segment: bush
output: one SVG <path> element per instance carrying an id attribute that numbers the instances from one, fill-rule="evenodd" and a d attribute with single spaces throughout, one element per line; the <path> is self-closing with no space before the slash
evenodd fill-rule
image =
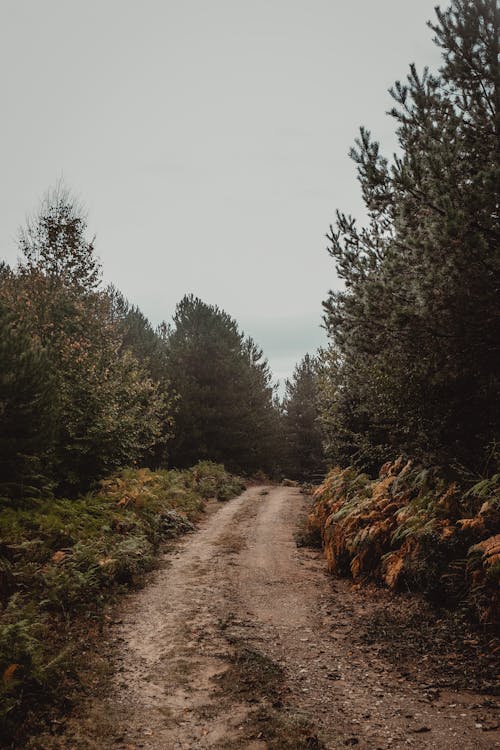
<path id="1" fill-rule="evenodd" d="M 498 589 L 500 578 L 500 514 L 499 475 L 479 482 L 466 491 L 456 483 L 446 483 L 437 473 L 414 465 L 401 459 L 383 466 L 377 479 L 373 480 L 351 468 L 332 470 L 314 495 L 314 503 L 309 519 L 311 533 L 320 530 L 330 572 L 341 575 L 351 575 L 355 581 L 372 580 L 392 588 L 420 592 L 436 602 L 466 608 L 482 625 L 493 626 L 500 621 Z"/>
<path id="2" fill-rule="evenodd" d="M 242 478 L 229 474 L 222 465 L 207 461 L 200 461 L 190 471 L 190 476 L 197 492 L 205 499 L 214 498 L 221 501 L 225 501 L 240 494 L 245 488 L 245 483 Z"/>

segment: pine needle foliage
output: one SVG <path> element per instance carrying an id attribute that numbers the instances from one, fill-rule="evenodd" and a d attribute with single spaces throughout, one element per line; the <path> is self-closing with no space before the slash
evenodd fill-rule
<path id="1" fill-rule="evenodd" d="M 322 440 L 323 438 L 319 422 L 318 383 L 317 360 L 307 353 L 302 360 L 296 365 L 292 377 L 286 380 L 286 390 L 282 405 L 283 451 L 283 469 L 286 476 L 304 481 L 314 481 L 320 476 L 324 474 L 325 464 Z"/>

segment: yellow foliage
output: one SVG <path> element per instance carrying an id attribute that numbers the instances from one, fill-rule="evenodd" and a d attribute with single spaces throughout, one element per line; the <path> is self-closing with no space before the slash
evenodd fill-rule
<path id="1" fill-rule="evenodd" d="M 394 482 L 397 476 L 394 475 L 389 475 L 384 478 L 373 484 L 372 494 L 373 500 L 379 502 L 381 508 L 387 502 L 389 502 L 388 491 L 391 486 Z"/>
<path id="2" fill-rule="evenodd" d="M 6 685 L 7 684 L 12 681 L 13 678 L 15 673 L 20 666 L 20 665 L 16 663 L 12 663 L 7 667 L 3 673 L 3 681 Z"/>
<path id="3" fill-rule="evenodd" d="M 484 522 L 482 518 L 478 517 L 470 518 L 461 519 L 457 520 L 457 524 L 461 527 L 462 530 L 469 529 L 479 529 L 484 527 Z"/>
<path id="4" fill-rule="evenodd" d="M 480 510 L 474 515 L 474 508 L 456 483 L 445 484 L 417 467 L 411 473 L 412 463 L 401 459 L 382 465 L 378 479 L 372 480 L 350 468 L 342 470 L 338 467 L 332 469 L 313 495 L 313 507 L 309 517 L 309 528 L 321 532 L 329 571 L 335 574 L 352 576 L 355 583 L 371 578 L 393 589 L 405 583 L 416 586 L 424 585 L 428 575 L 437 575 L 432 566 L 427 573 L 427 564 L 434 565 L 431 548 L 442 545 L 442 569 L 438 575 L 445 575 L 449 564 L 460 549 L 462 540 L 479 540 L 498 527 L 498 503 L 483 497 Z M 500 561 L 500 535 L 494 535 L 471 548 L 470 552 L 482 553 L 480 570 L 470 565 L 467 570 L 467 587 L 484 586 L 488 570 L 488 580 L 494 580 L 494 570 Z M 475 603 L 481 619 L 485 610 L 484 604 Z M 467 508 L 471 517 L 459 518 L 463 508 Z M 493 603 L 486 616 L 492 620 Z M 456 535 L 458 544 L 452 543 Z"/>
<path id="5" fill-rule="evenodd" d="M 441 535 L 441 539 L 444 540 L 451 538 L 456 532 L 456 527 L 450 525 L 448 521 L 447 521 L 443 523 L 445 524 L 442 528 Z"/>
<path id="6" fill-rule="evenodd" d="M 392 466 L 392 462 L 388 461 L 388 462 L 384 463 L 381 468 L 379 472 L 379 478 L 381 479 L 385 477 L 389 474 L 390 471 Z"/>
<path id="7" fill-rule="evenodd" d="M 364 565 L 364 560 L 366 556 L 366 550 L 355 555 L 351 562 L 350 567 L 351 575 L 355 581 L 360 578 L 363 571 Z"/>
<path id="8" fill-rule="evenodd" d="M 458 483 L 451 483 L 447 488 L 443 494 L 438 498 L 437 503 L 440 507 L 447 511 L 451 511 L 455 512 L 459 505 L 460 495 L 458 491 Z"/>
<path id="9" fill-rule="evenodd" d="M 4 670 L 3 675 L 3 681 L 5 685 L 11 682 L 13 678 L 15 673 L 20 666 L 20 665 L 16 663 L 12 663 Z"/>
<path id="10" fill-rule="evenodd" d="M 500 560 L 500 534 L 496 534 L 479 543 L 471 548 L 470 552 L 481 552 L 483 564 L 489 567 Z"/>
<path id="11" fill-rule="evenodd" d="M 383 578 L 386 584 L 391 588 L 396 587 L 401 573 L 404 567 L 404 559 L 400 551 L 398 551 L 389 555 L 386 560 L 385 569 L 383 574 Z"/>

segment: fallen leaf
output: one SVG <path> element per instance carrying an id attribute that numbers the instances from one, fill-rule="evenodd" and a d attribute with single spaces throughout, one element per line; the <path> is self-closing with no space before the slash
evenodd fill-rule
<path id="1" fill-rule="evenodd" d="M 11 663 L 5 670 L 3 674 L 3 679 L 4 683 L 9 683 L 13 678 L 14 674 L 16 671 L 20 666 L 20 665 L 16 663 Z"/>

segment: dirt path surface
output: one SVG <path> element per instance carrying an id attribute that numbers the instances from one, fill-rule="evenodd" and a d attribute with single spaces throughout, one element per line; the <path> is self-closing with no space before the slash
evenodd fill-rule
<path id="1" fill-rule="evenodd" d="M 307 748 L 429 748 L 471 750 L 500 747 L 497 703 L 487 695 L 436 688 L 417 679 L 413 671 L 402 671 L 373 644 L 353 636 L 353 623 L 369 621 L 375 602 L 346 582 L 333 581 L 326 574 L 321 552 L 297 547 L 293 538 L 306 501 L 295 488 L 257 487 L 221 507 L 169 555 L 149 585 L 126 600 L 114 631 L 117 655 L 112 687 L 104 701 L 92 701 L 55 742 L 60 749 L 177 750 L 216 748 L 220 750 L 299 750 Z"/>

